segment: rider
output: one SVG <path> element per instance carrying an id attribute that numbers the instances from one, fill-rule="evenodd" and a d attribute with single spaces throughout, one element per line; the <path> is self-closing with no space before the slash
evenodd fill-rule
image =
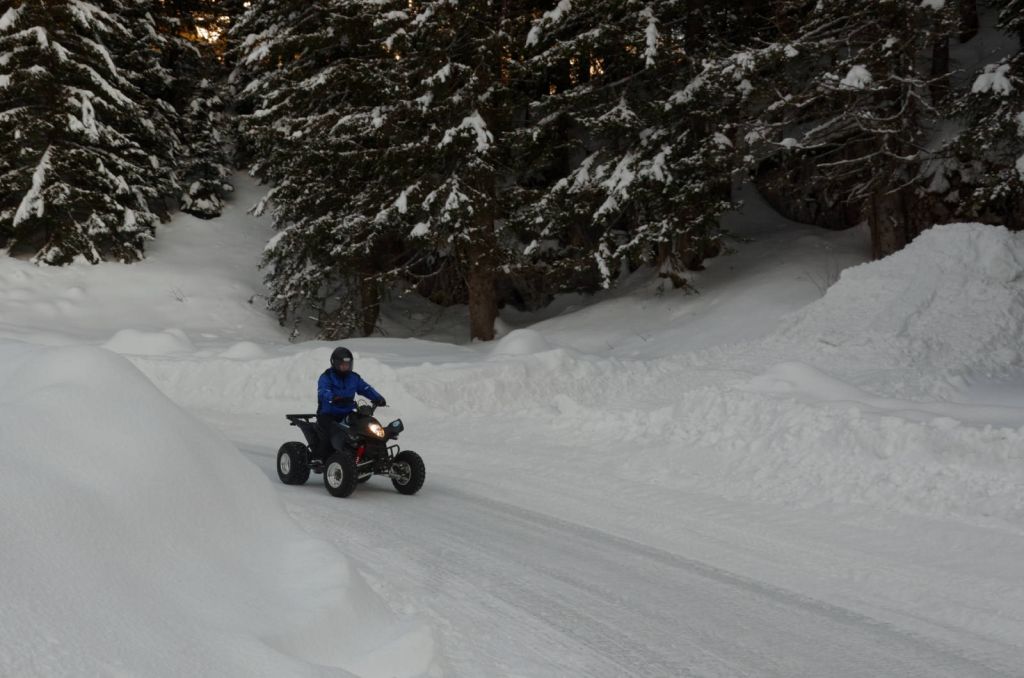
<path id="1" fill-rule="evenodd" d="M 359 394 L 369 399 L 376 407 L 383 407 L 387 404 L 385 398 L 353 371 L 353 354 L 347 348 L 339 347 L 332 352 L 330 361 L 331 367 L 322 374 L 318 381 L 318 398 L 317 423 L 330 441 L 338 431 L 337 426 L 355 410 L 355 395 Z"/>

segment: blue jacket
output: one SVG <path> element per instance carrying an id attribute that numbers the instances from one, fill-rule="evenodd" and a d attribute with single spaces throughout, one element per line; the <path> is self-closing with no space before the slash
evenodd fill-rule
<path id="1" fill-rule="evenodd" d="M 318 414 L 345 416 L 356 410 L 354 402 L 350 402 L 346 404 L 331 404 L 332 399 L 339 396 L 352 399 L 358 394 L 373 400 L 381 399 L 381 395 L 367 383 L 356 373 L 352 372 L 342 375 L 332 368 L 325 371 L 318 380 Z"/>

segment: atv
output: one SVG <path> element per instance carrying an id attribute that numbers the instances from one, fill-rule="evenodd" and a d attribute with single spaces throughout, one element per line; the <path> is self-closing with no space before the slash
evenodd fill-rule
<path id="1" fill-rule="evenodd" d="M 280 447 L 277 458 L 277 472 L 282 483 L 292 485 L 301 485 L 307 481 L 311 472 L 324 475 L 324 483 L 328 492 L 335 497 L 348 497 L 356 489 L 357 484 L 366 482 L 375 475 L 389 476 L 397 492 L 411 496 L 421 489 L 425 480 L 425 465 L 419 454 L 410 450 L 401 450 L 397 443 L 391 444 L 405 428 L 402 421 L 397 419 L 384 426 L 374 417 L 376 406 L 363 404 L 335 427 L 329 438 L 317 421 L 316 414 L 289 414 L 285 417 L 304 434 L 306 442 L 287 442 Z"/>

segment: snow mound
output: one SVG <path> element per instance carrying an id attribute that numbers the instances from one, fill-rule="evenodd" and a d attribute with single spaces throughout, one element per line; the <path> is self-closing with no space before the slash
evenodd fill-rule
<path id="1" fill-rule="evenodd" d="M 232 346 L 220 353 L 220 357 L 236 360 L 251 360 L 265 358 L 266 354 L 263 348 L 252 342 L 244 341 L 233 344 Z"/>
<path id="2" fill-rule="evenodd" d="M 543 335 L 535 330 L 527 329 L 515 329 L 497 341 L 492 351 L 492 355 L 529 355 L 549 350 L 553 348 Z"/>
<path id="3" fill-rule="evenodd" d="M 265 475 L 208 427 L 169 401 L 130 362 L 108 351 L 89 347 L 44 349 L 0 341 L 0 445 L 6 460 L 0 479 L 0 594 L 4 609 L 0 625 L 0 675 L 244 675 L 248 676 L 417 675 L 429 669 L 433 653 L 430 634 L 418 625 L 397 621 L 335 548 L 311 538 L 288 518 Z"/>
<path id="4" fill-rule="evenodd" d="M 130 329 L 124 329 L 119 331 L 102 346 L 107 349 L 116 353 L 132 355 L 154 356 L 193 352 L 195 348 L 188 336 L 181 329 L 170 329 L 159 332 L 149 332 Z"/>
<path id="5" fill-rule="evenodd" d="M 197 410 L 236 413 L 257 413 L 283 417 L 286 412 L 313 412 L 317 405 L 317 380 L 329 363 L 330 348 L 301 349 L 281 356 L 241 359 L 235 356 L 203 357 L 199 354 L 176 356 L 132 356 L 131 360 L 140 369 L 169 397 L 183 406 Z M 380 392 L 395 404 L 410 400 L 405 387 L 394 369 L 373 358 L 365 358 L 356 353 L 357 371 Z"/>
<path id="6" fill-rule="evenodd" d="M 991 373 L 1022 364 L 1022 345 L 1020 338 L 1024 332 L 1024 234 L 1008 232 L 1005 228 L 974 224 L 954 224 L 936 227 L 922 234 L 905 249 L 885 259 L 845 270 L 823 298 L 802 311 L 770 342 L 773 348 L 796 355 L 830 371 L 856 373 L 870 365 L 877 369 L 903 371 L 890 385 L 914 371 L 921 373 L 912 388 L 929 390 L 921 384 L 927 372 L 947 381 L 951 374 Z M 940 397 L 949 394 L 937 389 L 929 395 Z"/>

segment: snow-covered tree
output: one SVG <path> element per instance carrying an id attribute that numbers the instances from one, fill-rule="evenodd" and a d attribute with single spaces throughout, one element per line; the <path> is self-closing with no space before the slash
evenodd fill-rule
<path id="1" fill-rule="evenodd" d="M 469 302 L 472 336 L 492 339 L 497 308 L 496 279 L 512 244 L 503 232 L 506 132 L 518 97 L 511 85 L 513 31 L 523 35 L 527 15 L 508 2 L 366 2 L 337 0 L 330 2 L 258 2 L 233 32 L 239 43 L 235 80 L 242 110 L 241 137 L 245 151 L 253 157 L 253 172 L 274 186 L 266 199 L 281 233 L 267 253 L 273 305 L 284 318 L 301 313 L 305 304 L 314 312 L 323 336 L 373 330 L 382 285 L 399 278 L 418 281 L 420 290 L 444 280 L 451 299 Z"/>
<path id="2" fill-rule="evenodd" d="M 266 252 L 267 280 L 272 292 L 270 305 L 283 319 L 297 322 L 311 312 L 324 338 L 371 332 L 376 325 L 382 286 L 400 273 L 403 251 L 393 243 L 400 239 L 392 218 L 397 192 L 390 181 L 397 132 L 384 109 L 395 94 L 395 56 L 383 44 L 392 24 L 405 19 L 406 2 L 367 3 L 356 0 L 313 2 L 256 2 L 234 29 L 236 69 L 232 76 L 241 110 L 240 139 L 255 174 L 273 187 L 257 211 L 269 209 L 280 232 Z"/>
<path id="3" fill-rule="evenodd" d="M 523 124 L 516 116 L 524 109 L 518 58 L 528 22 L 530 5 L 509 0 L 434 0 L 410 3 L 408 17 L 385 41 L 399 72 L 400 96 L 386 111 L 389 126 L 394 132 L 390 184 L 396 188 L 390 214 L 402 220 L 413 251 L 410 265 L 420 275 L 449 277 L 461 281 L 469 308 L 471 337 L 485 340 L 493 339 L 498 307 L 497 281 L 518 249 L 507 217 L 515 207 L 513 197 L 516 193 L 512 173 L 513 131 Z"/>
<path id="4" fill-rule="evenodd" d="M 780 4 L 782 14 L 791 18 L 791 33 L 779 42 L 785 47 L 779 70 L 764 77 L 762 93 L 775 92 L 753 124 L 748 138 L 754 143 L 808 159 L 816 170 L 811 182 L 840 193 L 844 202 L 859 206 L 870 226 L 874 256 L 883 256 L 899 249 L 929 224 L 918 219 L 914 204 L 922 189 L 922 169 L 933 157 L 928 148 L 929 125 L 939 114 L 934 101 L 934 82 L 946 73 L 933 73 L 929 60 L 933 47 L 954 29 L 952 2 L 905 0 L 881 3 L 864 3 L 857 0 L 824 0 L 813 4 L 797 1 Z"/>
<path id="5" fill-rule="evenodd" d="M 223 52 L 224 34 L 232 17 L 215 0 L 155 0 L 141 3 L 135 9 L 156 25 L 154 30 L 148 30 L 140 36 L 131 57 L 146 69 L 140 68 L 140 89 L 150 97 L 170 119 L 180 139 L 176 171 L 179 187 L 179 206 L 184 211 L 203 218 L 220 216 L 225 195 L 233 189 L 228 181 L 231 172 L 222 93 L 226 72 L 219 58 Z"/>
<path id="6" fill-rule="evenodd" d="M 1002 223 L 1014 229 L 1024 229 L 1024 42 L 1015 52 L 995 63 L 987 64 L 975 75 L 969 92 L 964 95 L 953 109 L 967 124 L 950 146 L 956 158 L 946 165 L 954 169 L 946 171 L 959 179 L 954 198 L 965 203 L 964 210 L 973 218 Z M 1009 0 L 1002 3 L 997 26 L 1008 33 L 1024 36 L 1024 0 Z"/>
<path id="7" fill-rule="evenodd" d="M 0 16 L 0 89 L 3 93 L 0 115 L 0 243 L 14 255 L 31 255 L 43 263 L 64 264 L 80 256 L 92 262 L 109 257 L 128 262 L 142 257 L 143 244 L 166 209 L 165 201 L 173 192 L 173 151 L 177 137 L 157 106 L 133 82 L 135 75 L 121 58 L 132 49 L 140 31 L 153 28 L 126 20 L 133 7 L 129 3 L 112 0 L 103 2 L 26 0 L 10 4 Z"/>
<path id="8" fill-rule="evenodd" d="M 997 0 L 996 4 L 998 5 L 1000 11 L 998 19 L 998 24 L 1001 28 L 1018 36 L 1023 50 L 1024 48 L 1024 0 Z"/>
<path id="9" fill-rule="evenodd" d="M 212 66 L 204 69 L 205 76 L 193 81 L 189 98 L 180 112 L 181 120 L 180 133 L 184 150 L 179 175 L 181 179 L 180 206 L 182 211 L 204 218 L 218 217 L 223 209 L 225 196 L 233 190 L 230 180 L 232 169 L 229 157 L 229 144 L 226 133 L 225 104 L 220 92 L 220 82 L 211 79 L 216 71 Z M 204 61 L 215 63 L 207 57 Z"/>
<path id="10" fill-rule="evenodd" d="M 744 54 L 736 49 L 749 31 L 732 8 L 701 3 L 599 0 L 589 3 L 559 2 L 536 19 L 528 33 L 529 65 L 546 77 L 546 91 L 532 103 L 527 135 L 533 139 L 541 157 L 568 170 L 554 184 L 544 188 L 530 213 L 536 236 L 526 251 L 556 269 L 567 266 L 578 271 L 595 267 L 604 283 L 608 285 L 623 261 L 655 260 L 676 284 L 683 284 L 682 269 L 700 267 L 700 262 L 718 247 L 720 215 L 730 207 L 731 174 L 737 166 L 735 138 L 740 107 L 749 91 Z"/>

